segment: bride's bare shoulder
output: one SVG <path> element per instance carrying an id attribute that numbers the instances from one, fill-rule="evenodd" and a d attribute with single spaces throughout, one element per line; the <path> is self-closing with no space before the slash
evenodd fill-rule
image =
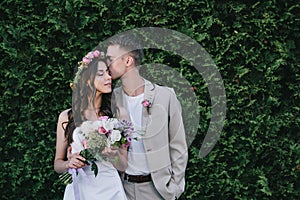
<path id="1" fill-rule="evenodd" d="M 63 122 L 69 121 L 68 120 L 68 114 L 71 109 L 70 107 L 69 109 L 67 109 L 63 111 L 59 114 L 59 118 L 58 121 Z"/>

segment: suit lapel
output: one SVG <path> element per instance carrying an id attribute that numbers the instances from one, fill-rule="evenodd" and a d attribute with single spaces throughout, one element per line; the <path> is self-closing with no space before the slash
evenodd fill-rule
<path id="1" fill-rule="evenodd" d="M 144 100 L 148 100 L 151 103 L 153 103 L 155 90 L 155 85 L 152 83 L 146 80 L 145 79 L 144 96 Z M 148 122 L 149 122 L 151 113 L 151 108 L 149 109 L 149 113 L 147 109 L 148 108 L 143 107 L 142 114 L 142 133 L 145 134 L 146 134 Z"/>

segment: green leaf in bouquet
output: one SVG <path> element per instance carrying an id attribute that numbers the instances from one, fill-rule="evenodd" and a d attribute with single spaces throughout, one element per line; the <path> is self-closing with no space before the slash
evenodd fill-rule
<path id="1" fill-rule="evenodd" d="M 98 172 L 98 167 L 94 161 L 92 161 L 91 170 L 94 171 L 95 178 L 97 176 Z"/>
<path id="2" fill-rule="evenodd" d="M 85 150 L 80 151 L 80 155 L 84 157 L 86 159 L 84 162 L 82 159 L 82 162 L 88 165 L 89 165 L 89 162 L 87 161 L 95 160 L 92 154 L 88 149 L 83 149 Z"/>
<path id="3" fill-rule="evenodd" d="M 87 160 L 83 161 L 81 161 L 88 165 L 92 164 L 91 165 L 91 170 L 94 171 L 95 178 L 97 176 L 98 172 L 98 167 L 96 163 L 94 162 L 98 160 L 93 156 L 93 155 L 89 149 L 85 149 L 81 151 L 80 154 L 82 156 Z"/>

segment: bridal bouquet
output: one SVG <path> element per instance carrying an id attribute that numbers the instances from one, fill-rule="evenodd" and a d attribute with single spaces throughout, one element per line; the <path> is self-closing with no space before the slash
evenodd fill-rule
<path id="1" fill-rule="evenodd" d="M 125 120 L 119 120 L 115 118 L 110 118 L 107 116 L 101 116 L 98 121 L 85 121 L 81 126 L 79 132 L 85 138 L 81 141 L 84 148 L 80 153 L 80 155 L 86 158 L 86 164 L 91 164 L 91 168 L 94 173 L 96 177 L 98 173 L 98 169 L 95 161 L 99 161 L 107 159 L 102 155 L 102 151 L 103 151 L 105 147 L 113 146 L 117 147 L 121 147 L 123 145 L 126 147 L 130 146 L 132 139 L 136 139 L 132 137 L 133 132 L 133 128 L 132 123 Z"/>
<path id="2" fill-rule="evenodd" d="M 115 146 L 116 147 L 120 147 L 122 146 L 129 147 L 133 139 L 138 139 L 135 137 L 133 137 L 133 133 L 134 129 L 132 123 L 125 120 L 121 120 L 114 118 L 110 118 L 107 116 L 102 116 L 96 121 L 87 121 L 83 122 L 79 128 L 79 134 L 83 136 L 81 142 L 84 149 L 80 151 L 80 155 L 86 159 L 85 163 L 91 165 L 91 169 L 97 177 L 98 172 L 98 168 L 95 162 L 108 159 L 101 153 L 105 147 Z M 64 174 L 59 177 L 65 183 L 69 183 L 71 178 L 70 176 L 66 176 L 66 174 Z"/>

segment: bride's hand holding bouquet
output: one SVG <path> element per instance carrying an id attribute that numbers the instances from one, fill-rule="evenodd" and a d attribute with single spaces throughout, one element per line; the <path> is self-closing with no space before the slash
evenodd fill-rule
<path id="1" fill-rule="evenodd" d="M 94 171 L 95 176 L 97 176 L 98 170 L 95 161 L 99 161 L 104 160 L 110 161 L 117 169 L 121 171 L 126 169 L 127 165 L 127 149 L 130 145 L 133 139 L 137 139 L 133 137 L 133 127 L 132 123 L 125 120 L 121 120 L 114 118 L 110 118 L 107 116 L 102 116 L 98 120 L 93 122 L 89 121 L 85 122 L 81 125 L 79 133 L 83 135 L 84 139 L 82 140 L 82 144 L 84 148 L 79 154 L 86 159 L 86 163 L 92 164 L 92 171 Z"/>
<path id="2" fill-rule="evenodd" d="M 86 166 L 86 159 L 80 155 L 80 152 L 74 153 L 72 153 L 72 147 L 70 147 L 72 146 L 68 147 L 67 152 L 68 163 L 66 165 L 67 168 L 72 168 L 76 169 L 78 168 L 82 168 Z"/>
<path id="3" fill-rule="evenodd" d="M 74 145 L 80 145 L 82 149 L 80 152 L 72 154 L 70 149 L 68 149 L 68 168 L 79 169 L 89 165 L 91 166 L 91 169 L 96 177 L 98 173 L 98 167 L 95 161 L 110 161 L 118 170 L 123 171 L 127 168 L 127 149 L 130 145 L 133 139 L 138 139 L 133 137 L 133 127 L 132 123 L 125 120 L 121 120 L 114 118 L 110 118 L 106 116 L 102 116 L 96 121 L 87 121 L 83 122 L 79 128 L 80 141 L 74 140 L 76 141 Z M 60 179 L 65 182 L 70 182 L 70 174 L 63 174 Z"/>

